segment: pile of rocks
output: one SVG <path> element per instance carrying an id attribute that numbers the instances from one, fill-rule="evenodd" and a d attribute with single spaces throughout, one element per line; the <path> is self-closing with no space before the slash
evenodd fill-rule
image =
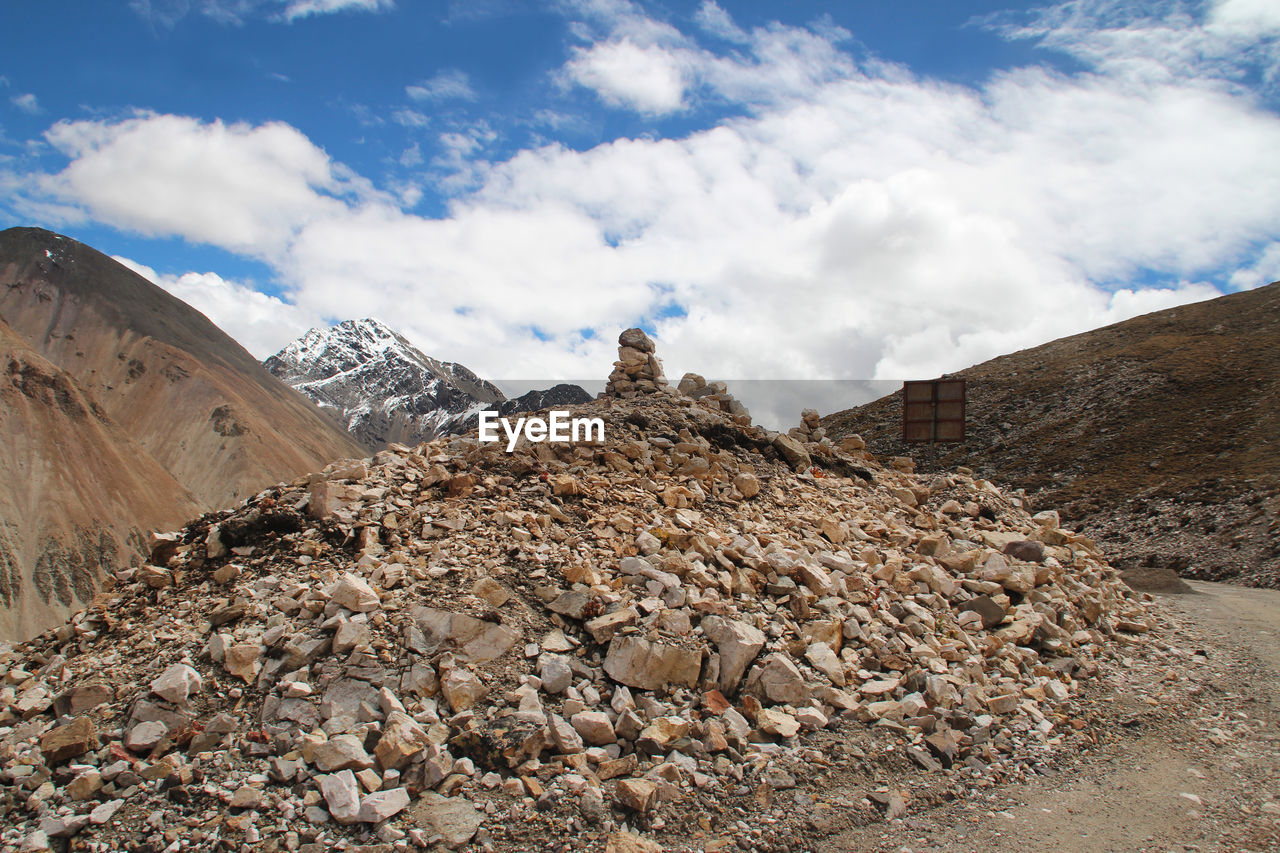
<path id="1" fill-rule="evenodd" d="M 1045 512 L 1032 516 L 994 485 L 961 472 L 924 480 L 833 448 L 746 425 L 713 398 L 669 393 L 595 400 L 578 412 L 606 420 L 605 441 L 587 444 L 520 443 L 513 451 L 458 436 L 337 463 L 308 478 L 266 490 L 233 511 L 207 515 L 155 545 L 149 565 L 117 572 L 114 587 L 60 629 L 0 654 L 0 849 L 39 851 L 71 836 L 87 850 L 208 848 L 328 849 L 345 844 L 381 844 L 383 850 L 478 844 L 504 849 L 544 849 L 547 837 L 576 838 L 582 849 L 659 849 L 624 830 L 667 831 L 688 849 L 720 849 L 749 828 L 747 815 L 846 754 L 823 737 L 865 730 L 888 740 L 883 748 L 935 773 L 976 779 L 1013 773 L 1088 725 L 1072 713 L 1073 697 L 1105 666 L 1120 633 L 1138 639 L 1154 622 L 1089 542 Z M 652 342 L 624 332 L 625 346 L 654 360 Z M 805 454 L 808 464 L 794 465 L 783 445 Z"/>
<path id="2" fill-rule="evenodd" d="M 806 408 L 801 411 L 801 424 L 789 430 L 789 435 L 801 442 L 808 443 L 820 443 L 826 439 L 826 431 L 821 425 L 820 415 L 816 409 Z"/>
<path id="3" fill-rule="evenodd" d="M 701 400 L 727 414 L 738 424 L 749 425 L 751 421 L 750 414 L 746 407 L 729 392 L 725 382 L 708 382 L 701 375 L 691 372 L 684 375 L 676 387 L 679 392 L 693 399 Z"/>
<path id="4" fill-rule="evenodd" d="M 643 330 L 636 328 L 624 330 L 619 337 L 619 356 L 608 379 L 605 395 L 627 399 L 639 395 L 653 394 L 665 391 L 669 388 L 661 362 L 655 354 L 655 343 Z"/>

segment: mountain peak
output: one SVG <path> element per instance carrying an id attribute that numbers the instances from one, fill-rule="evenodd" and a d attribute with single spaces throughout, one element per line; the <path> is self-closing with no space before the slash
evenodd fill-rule
<path id="1" fill-rule="evenodd" d="M 346 320 L 328 328 L 310 330 L 264 362 L 268 370 L 315 401 L 319 405 L 336 413 L 359 440 L 372 447 L 392 442 L 415 444 L 445 433 L 476 410 L 506 401 L 499 388 L 481 379 L 466 367 L 427 356 L 400 334 L 375 318 Z"/>

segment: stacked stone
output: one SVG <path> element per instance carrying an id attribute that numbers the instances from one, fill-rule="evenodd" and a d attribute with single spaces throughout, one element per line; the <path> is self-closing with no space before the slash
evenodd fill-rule
<path id="1" fill-rule="evenodd" d="M 820 416 L 817 410 L 810 408 L 804 408 L 801 414 L 801 424 L 788 431 L 791 436 L 804 443 L 820 443 L 826 434 L 825 429 L 821 427 Z"/>
<path id="2" fill-rule="evenodd" d="M 744 425 L 750 424 L 750 414 L 746 407 L 729 392 L 725 382 L 708 382 L 701 375 L 691 372 L 685 374 L 678 384 L 677 389 L 681 394 L 701 401 L 710 408 L 726 413 L 738 423 Z"/>
<path id="3" fill-rule="evenodd" d="M 619 335 L 619 356 L 609 377 L 605 395 L 614 397 L 631 398 L 638 395 L 659 393 L 668 388 L 662 365 L 655 353 L 655 342 L 640 328 L 629 328 Z"/>

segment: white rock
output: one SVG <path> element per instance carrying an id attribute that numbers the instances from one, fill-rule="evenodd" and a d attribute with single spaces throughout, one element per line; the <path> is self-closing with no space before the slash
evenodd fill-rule
<path id="1" fill-rule="evenodd" d="M 363 798 L 360 803 L 357 818 L 359 822 L 379 823 L 397 814 L 408 806 L 410 799 L 406 789 L 400 787 L 393 789 L 372 793 Z"/>
<path id="2" fill-rule="evenodd" d="M 365 750 L 361 740 L 353 735 L 340 734 L 316 746 L 314 754 L 314 763 L 321 772 L 329 772 L 350 769 L 360 770 L 372 767 L 374 763 L 373 759 Z"/>
<path id="3" fill-rule="evenodd" d="M 836 686 L 843 687 L 846 682 L 843 664 L 839 658 L 826 642 L 815 642 L 808 647 L 805 654 L 806 660 L 815 668 L 827 676 Z"/>
<path id="4" fill-rule="evenodd" d="M 368 612 L 380 608 L 380 601 L 378 595 L 364 579 L 346 571 L 329 590 L 330 599 L 338 605 L 354 612 Z"/>
<path id="5" fill-rule="evenodd" d="M 452 710 L 456 713 L 466 710 L 482 700 L 488 693 L 487 689 L 475 674 L 462 667 L 453 667 L 446 673 L 441 681 L 441 691 Z"/>
<path id="6" fill-rule="evenodd" d="M 185 704 L 191 692 L 198 692 L 202 687 L 202 679 L 198 672 L 186 664 L 173 664 L 150 683 L 150 688 L 153 693 L 165 700 L 175 704 Z"/>
<path id="7" fill-rule="evenodd" d="M 586 743 L 595 746 L 600 746 L 615 743 L 617 739 L 613 726 L 607 714 L 599 711 L 581 711 L 571 716 L 570 723 Z"/>
<path id="8" fill-rule="evenodd" d="M 566 657 L 555 654 L 544 654 L 539 657 L 539 677 L 542 682 L 542 689 L 549 694 L 561 694 L 572 684 L 573 672 Z"/>
<path id="9" fill-rule="evenodd" d="M 801 674 L 789 657 L 780 653 L 773 653 L 766 658 L 760 672 L 760 686 L 765 696 L 772 702 L 799 705 L 806 701 L 809 695 Z"/>
<path id="10" fill-rule="evenodd" d="M 234 645 L 226 649 L 224 665 L 228 672 L 248 683 L 252 683 L 261 669 L 262 647 L 255 643 L 243 643 Z"/>
<path id="11" fill-rule="evenodd" d="M 330 814 L 341 824 L 350 824 L 356 822 L 359 818 L 360 809 L 359 788 L 356 778 L 351 770 L 344 770 L 340 772 L 319 777 L 318 781 Z"/>
<path id="12" fill-rule="evenodd" d="M 717 647 L 720 657 L 720 671 L 717 684 L 722 693 L 729 697 L 735 694 L 747 668 L 765 644 L 765 635 L 756 628 L 745 623 L 714 616 L 705 616 L 701 622 L 702 631 Z"/>
<path id="13" fill-rule="evenodd" d="M 149 752 L 168 734 L 168 727 L 161 721 L 146 721 L 137 724 L 126 733 L 125 742 L 125 747 L 135 752 Z"/>
<path id="14" fill-rule="evenodd" d="M 90 813 L 90 822 L 95 825 L 101 825 L 107 823 L 124 804 L 124 799 L 116 799 L 101 804 L 95 807 Z"/>

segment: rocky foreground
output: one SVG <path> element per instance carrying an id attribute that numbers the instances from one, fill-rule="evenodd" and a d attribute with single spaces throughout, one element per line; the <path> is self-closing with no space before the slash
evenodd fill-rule
<path id="1" fill-rule="evenodd" d="M 790 436 L 759 429 L 725 390 L 691 376 L 669 388 L 647 338 L 629 330 L 607 396 L 574 412 L 606 421 L 603 443 L 506 445 L 454 438 L 336 463 L 309 477 L 263 491 L 234 511 L 207 515 L 155 544 L 149 564 L 116 572 L 114 584 L 64 626 L 0 654 L 0 850 L 410 850 L 428 848 L 635 850 L 807 850 L 833 816 L 864 822 L 899 816 L 907 806 L 896 776 L 927 771 L 954 794 L 1028 774 L 1092 734 L 1075 701 L 1157 626 L 1153 615 L 1083 536 L 1061 529 L 1055 512 L 1026 513 L 1018 499 L 965 471 L 917 478 L 905 462 L 884 468 L 850 439 L 834 447 L 812 416 Z M 854 768 L 881 782 L 853 801 L 823 801 L 823 779 Z"/>

